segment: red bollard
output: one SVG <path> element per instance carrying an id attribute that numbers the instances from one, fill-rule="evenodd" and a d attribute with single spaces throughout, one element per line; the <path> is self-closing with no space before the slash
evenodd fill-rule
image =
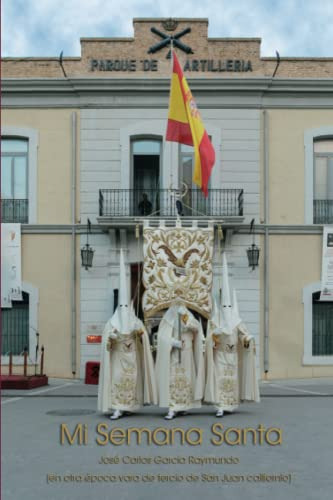
<path id="1" fill-rule="evenodd" d="M 11 351 L 9 354 L 9 375 L 12 375 L 12 370 L 13 356 Z"/>
<path id="2" fill-rule="evenodd" d="M 27 374 L 27 368 L 28 352 L 27 347 L 25 347 L 24 350 L 24 375 L 26 378 Z"/>
<path id="3" fill-rule="evenodd" d="M 44 346 L 42 346 L 41 349 L 41 360 L 40 369 L 40 373 L 41 377 L 43 375 L 44 363 Z"/>

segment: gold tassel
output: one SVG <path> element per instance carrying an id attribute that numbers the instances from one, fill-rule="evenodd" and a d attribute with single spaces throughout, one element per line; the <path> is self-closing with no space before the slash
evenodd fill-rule
<path id="1" fill-rule="evenodd" d="M 136 239 L 139 239 L 140 235 L 140 229 L 139 224 L 137 224 L 135 229 L 135 233 Z"/>
<path id="2" fill-rule="evenodd" d="M 222 227 L 219 223 L 218 228 L 218 237 L 220 241 L 223 240 L 223 234 Z"/>

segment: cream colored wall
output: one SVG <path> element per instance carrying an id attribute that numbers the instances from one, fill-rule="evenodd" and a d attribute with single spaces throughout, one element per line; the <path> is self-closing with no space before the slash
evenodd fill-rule
<path id="1" fill-rule="evenodd" d="M 303 378 L 321 376 L 333 376 L 333 361 L 331 366 L 302 366 L 302 362 L 304 350 L 304 310 L 302 302 L 303 287 L 309 284 L 320 280 L 321 270 L 322 237 L 315 235 L 270 235 L 270 321 L 269 334 L 270 338 L 269 351 L 269 359 L 270 367 L 268 378 Z"/>
<path id="2" fill-rule="evenodd" d="M 38 325 L 40 336 L 40 344 L 45 346 L 45 371 L 48 376 L 57 377 L 72 377 L 71 356 L 71 235 L 31 235 L 23 234 L 22 239 L 22 270 L 23 280 L 32 284 L 39 290 Z M 77 304 L 79 304 L 79 286 L 77 286 Z M 77 362 L 79 367 L 79 348 L 77 354 Z"/>
<path id="3" fill-rule="evenodd" d="M 269 128 L 269 179 L 270 201 L 270 224 L 304 224 L 304 206 L 305 180 L 304 159 L 304 130 L 333 124 L 333 110 L 283 110 L 268 110 Z"/>
<path id="4" fill-rule="evenodd" d="M 37 156 L 37 180 L 38 184 L 37 215 L 37 223 L 42 224 L 71 224 L 71 172 L 72 150 L 71 142 L 72 120 L 72 109 L 43 109 L 39 110 L 33 109 L 4 109 L 2 113 L 2 124 L 8 126 L 27 127 L 37 129 L 39 136 L 39 146 Z M 78 115 L 78 129 L 79 127 L 79 112 Z M 76 143 L 79 144 L 79 136 Z M 79 178 L 76 185 L 79 186 Z M 79 157 L 77 164 L 79 166 Z"/>

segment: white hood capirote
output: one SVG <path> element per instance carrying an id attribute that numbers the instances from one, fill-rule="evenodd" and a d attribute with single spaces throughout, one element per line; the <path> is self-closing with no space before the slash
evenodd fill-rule
<path id="1" fill-rule="evenodd" d="M 228 268 L 226 253 L 225 251 L 223 254 L 222 283 L 222 304 L 220 305 L 221 309 L 221 324 L 220 326 L 224 333 L 228 335 L 232 334 L 233 329 L 232 312 L 232 308 L 229 283 Z"/>
<path id="2" fill-rule="evenodd" d="M 110 320 L 110 322 L 120 335 L 128 335 L 133 329 L 133 323 L 136 319 L 133 309 L 130 304 L 127 284 L 127 280 L 124 253 L 122 249 L 120 251 L 120 261 L 119 280 L 119 284 L 118 305 L 116 310 Z"/>

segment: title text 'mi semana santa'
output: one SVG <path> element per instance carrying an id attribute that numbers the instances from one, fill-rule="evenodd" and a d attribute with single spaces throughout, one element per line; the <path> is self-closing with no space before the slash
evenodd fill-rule
<path id="1" fill-rule="evenodd" d="M 95 433 L 95 443 L 101 446 L 110 445 L 118 446 L 125 445 L 145 445 L 170 446 L 179 444 L 182 445 L 186 444 L 196 446 L 202 444 L 207 438 L 203 429 L 198 427 L 183 428 L 179 427 L 159 427 L 152 429 L 144 427 L 131 427 L 127 428 L 115 427 L 111 427 L 105 423 L 101 423 L 96 426 Z M 257 427 L 246 427 L 242 428 L 232 427 L 225 428 L 223 424 L 219 423 L 214 423 L 210 429 L 209 441 L 211 445 L 219 446 L 224 444 L 232 446 L 252 444 L 253 445 L 269 445 L 274 446 L 282 444 L 282 429 L 275 427 L 266 427 L 260 423 Z M 69 428 L 67 424 L 63 423 L 60 426 L 60 445 L 87 445 L 90 441 L 89 437 L 90 435 L 87 424 L 78 423 L 73 427 Z"/>

